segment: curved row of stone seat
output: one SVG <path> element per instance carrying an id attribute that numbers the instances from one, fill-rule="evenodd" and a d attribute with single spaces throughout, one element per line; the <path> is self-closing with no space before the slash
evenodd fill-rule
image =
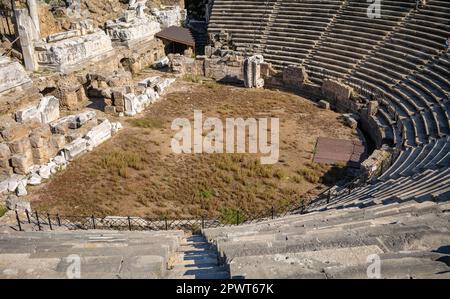
<path id="1" fill-rule="evenodd" d="M 306 1 L 294 1 L 284 0 L 278 12 L 272 25 L 267 34 L 268 36 L 263 52 L 265 59 L 276 67 L 294 63 L 298 64 L 302 64 L 304 59 L 308 56 L 316 45 L 321 36 L 332 21 L 342 5 L 343 1 L 316 1 L 312 0 Z"/>
<path id="2" fill-rule="evenodd" d="M 450 168 L 444 167 L 440 169 L 435 170 L 429 169 L 411 176 L 404 176 L 392 178 L 388 178 L 384 181 L 378 180 L 375 183 L 356 188 L 347 194 L 339 195 L 328 202 L 321 205 L 315 205 L 311 211 L 338 208 L 359 207 L 361 208 L 383 203 L 384 204 L 395 201 L 399 202 L 411 200 L 423 201 L 428 200 L 450 200 Z M 446 162 L 448 165 L 448 156 Z"/>
<path id="3" fill-rule="evenodd" d="M 370 207 L 363 209 L 356 208 L 336 209 L 302 215 L 294 215 L 254 224 L 225 228 L 207 229 L 203 231 L 208 240 L 216 243 L 219 252 L 223 259 L 229 263 L 231 278 L 367 278 L 367 266 L 373 262 L 369 257 L 379 257 L 382 265 L 380 276 L 384 278 L 440 278 L 449 277 L 450 267 L 444 262 L 448 253 L 445 248 L 450 240 L 449 212 L 450 204 L 429 202 L 419 203 L 412 201 Z"/>
<path id="4" fill-rule="evenodd" d="M 46 232 L 0 232 L 0 278 L 129 278 L 164 278 L 167 273 L 168 267 L 184 235 L 183 231 L 147 232 L 82 231 L 48 231 Z M 79 265 L 80 277 L 72 277 L 69 275 L 77 275 L 77 265 Z"/>
<path id="5" fill-rule="evenodd" d="M 322 41 L 312 56 L 306 63 L 310 68 L 324 69 L 334 71 L 338 77 L 347 77 L 356 66 L 376 49 L 393 30 L 397 26 L 401 23 L 407 14 L 413 9 L 414 5 L 411 1 L 384 1 L 382 7 L 382 17 L 371 19 L 367 16 L 367 3 L 359 1 L 349 1 L 346 7 L 336 19 L 329 31 L 325 35 Z M 311 78 L 318 80 L 313 72 Z M 333 63 L 336 61 L 340 63 Z"/>
<path id="6" fill-rule="evenodd" d="M 245 0 L 241 1 L 233 0 L 218 0 L 214 2 L 208 28 L 208 33 L 218 33 L 223 30 L 227 31 L 232 37 L 234 45 L 240 50 L 250 48 L 257 46 L 259 37 L 260 39 L 263 34 L 263 30 L 268 23 L 271 13 L 277 0 Z"/>
<path id="7" fill-rule="evenodd" d="M 446 137 L 418 147 L 411 147 L 401 152 L 388 170 L 377 179 L 384 180 L 400 176 L 409 176 L 429 168 L 437 168 L 450 167 L 450 137 Z"/>

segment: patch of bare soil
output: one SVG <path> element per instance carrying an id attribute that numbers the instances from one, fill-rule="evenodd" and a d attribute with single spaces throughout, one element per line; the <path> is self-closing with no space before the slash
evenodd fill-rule
<path id="1" fill-rule="evenodd" d="M 247 89 L 220 85 L 216 83 L 195 83 L 178 81 L 164 100 L 153 105 L 142 116 L 123 120 L 125 128 L 114 138 L 70 164 L 67 170 L 54 177 L 51 181 L 32 190 L 32 204 L 34 209 L 69 215 L 131 215 L 151 217 L 164 216 L 179 218 L 197 216 L 204 213 L 210 216 L 224 215 L 240 209 L 252 214 L 267 210 L 272 206 L 280 207 L 304 200 L 318 193 L 328 185 L 343 177 L 345 172 L 342 166 L 321 165 L 311 162 L 317 136 L 353 139 L 358 137 L 341 120 L 339 114 L 318 108 L 308 100 L 285 92 Z M 173 154 L 170 144 L 175 131 L 171 130 L 171 123 L 176 118 L 182 117 L 193 120 L 194 110 L 203 110 L 203 117 L 215 116 L 223 120 L 228 117 L 256 118 L 268 116 L 280 118 L 280 153 L 279 162 L 273 165 L 262 165 L 257 154 Z"/>

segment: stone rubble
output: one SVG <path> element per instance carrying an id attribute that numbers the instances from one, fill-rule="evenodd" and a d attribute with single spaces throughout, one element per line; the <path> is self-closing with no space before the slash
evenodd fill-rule
<path id="1" fill-rule="evenodd" d="M 18 123 L 23 123 L 35 121 L 45 124 L 49 123 L 58 119 L 60 114 L 59 101 L 56 97 L 52 96 L 47 96 L 42 98 L 37 106 L 31 106 L 18 110 L 15 114 L 15 118 Z"/>
<path id="2" fill-rule="evenodd" d="M 135 4 L 131 2 L 128 9 L 121 18 L 113 21 L 111 20 L 106 23 L 106 31 L 112 40 L 129 44 L 133 42 L 137 42 L 143 40 L 151 40 L 157 32 L 161 31 L 161 27 L 155 16 L 145 14 L 143 10 L 145 7 L 144 3 Z"/>
<path id="3" fill-rule="evenodd" d="M 176 78 L 162 78 L 158 76 L 150 77 L 143 80 L 138 83 L 138 88 L 142 89 L 142 94 L 129 93 L 124 95 L 124 112 L 126 116 L 133 116 L 141 112 L 149 105 L 157 101 L 166 91 L 169 86 L 175 82 Z"/>

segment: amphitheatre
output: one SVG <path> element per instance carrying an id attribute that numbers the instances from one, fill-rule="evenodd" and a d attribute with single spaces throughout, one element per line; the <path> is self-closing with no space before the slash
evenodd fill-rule
<path id="1" fill-rule="evenodd" d="M 0 0 L 0 278 L 135 278 L 216 279 L 385 278 L 450 279 L 450 1 L 326 0 L 59 0 Z M 202 112 L 201 133 L 186 134 L 193 151 L 175 152 L 175 119 L 182 119 L 196 129 L 195 112 Z M 233 137 L 220 144 L 223 130 L 206 126 L 209 120 L 225 123 L 229 118 L 251 120 L 242 126 L 232 126 Z M 261 138 L 278 151 L 275 163 L 264 163 Z M 205 151 L 207 138 L 224 147 L 233 139 L 232 151 Z M 243 148 L 234 148 L 235 128 L 237 143 L 242 136 Z M 261 121 L 275 119 L 269 127 L 261 129 Z M 250 150 L 258 139 L 258 150 Z"/>

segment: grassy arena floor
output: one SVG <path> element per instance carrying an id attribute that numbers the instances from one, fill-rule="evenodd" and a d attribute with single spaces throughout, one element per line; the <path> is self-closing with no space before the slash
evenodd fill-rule
<path id="1" fill-rule="evenodd" d="M 119 134 L 90 153 L 83 156 L 69 165 L 66 171 L 59 173 L 49 182 L 35 188 L 32 192 L 32 204 L 34 209 L 69 215 L 118 215 L 190 217 L 206 211 L 210 216 L 227 213 L 238 208 L 253 213 L 273 206 L 285 205 L 317 193 L 343 175 L 343 167 L 332 167 L 313 163 L 312 158 L 316 138 L 322 136 L 351 139 L 358 138 L 341 120 L 339 114 L 318 108 L 310 102 L 292 94 L 276 91 L 247 89 L 210 83 L 198 83 L 179 81 L 173 91 L 166 95 L 166 99 L 151 106 L 148 111 L 134 118 L 121 119 L 125 127 Z M 214 116 L 224 119 L 228 117 L 254 117 L 271 116 L 280 118 L 280 160 L 276 165 L 260 165 L 258 156 L 249 154 L 173 154 L 170 147 L 170 141 L 175 132 L 171 130 L 171 122 L 179 116 L 193 120 L 193 109 L 203 110 L 204 116 Z"/>

